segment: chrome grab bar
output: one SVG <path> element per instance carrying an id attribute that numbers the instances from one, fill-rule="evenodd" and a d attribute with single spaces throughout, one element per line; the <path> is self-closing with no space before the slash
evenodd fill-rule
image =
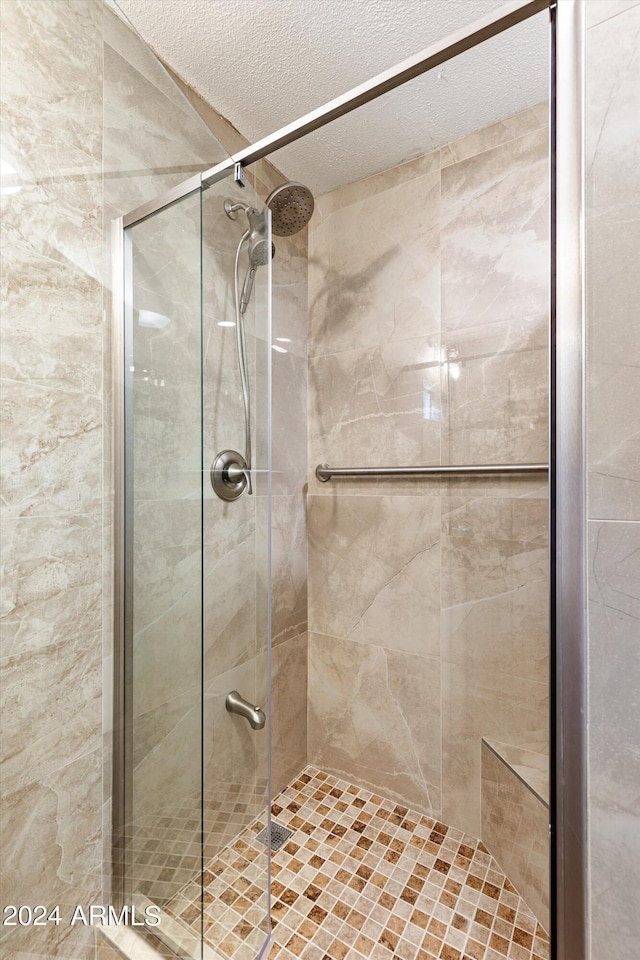
<path id="1" fill-rule="evenodd" d="M 545 473 L 549 471 L 549 465 L 545 463 L 533 463 L 529 464 L 506 464 L 431 466 L 373 467 L 348 467 L 334 468 L 326 464 L 319 464 L 316 468 L 315 474 L 317 479 L 322 482 L 326 482 L 334 477 L 371 478 L 399 478 L 403 477 L 416 478 L 433 476 L 503 475 Z"/>
<path id="2" fill-rule="evenodd" d="M 225 707 L 228 712 L 237 714 L 248 720 L 251 727 L 255 730 L 264 728 L 266 721 L 266 716 L 260 707 L 253 705 L 242 697 L 238 692 L 234 690 L 227 695 L 225 702 Z"/>

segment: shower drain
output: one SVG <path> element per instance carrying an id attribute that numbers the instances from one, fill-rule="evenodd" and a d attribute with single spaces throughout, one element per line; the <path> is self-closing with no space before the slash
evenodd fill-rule
<path id="1" fill-rule="evenodd" d="M 257 840 L 267 845 L 270 845 L 272 851 L 279 850 L 292 834 L 292 831 L 275 822 L 272 821 L 269 828 L 265 828 L 257 837 Z"/>

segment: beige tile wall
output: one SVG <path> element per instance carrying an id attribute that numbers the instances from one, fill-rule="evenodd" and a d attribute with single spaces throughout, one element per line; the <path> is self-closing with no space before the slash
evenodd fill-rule
<path id="1" fill-rule="evenodd" d="M 482 743 L 482 839 L 545 930 L 550 930 L 549 899 L 549 805 L 515 774 L 514 770 L 503 757 Z"/>
<path id="2" fill-rule="evenodd" d="M 455 481 L 316 481 L 315 465 L 376 465 L 547 461 L 548 400 L 548 205 L 547 110 L 544 104 L 455 144 L 319 198 L 309 237 L 309 760 L 479 836 L 481 736 L 488 735 L 536 750 L 547 751 L 548 579 L 546 482 L 531 479 Z"/>
<path id="3" fill-rule="evenodd" d="M 632 960 L 637 954 L 640 934 L 636 896 L 640 885 L 640 784 L 638 691 L 640 687 L 640 430 L 638 412 L 640 401 L 640 336 L 638 251 L 640 247 L 639 108 L 640 5 L 632 0 L 603 0 L 587 4 L 586 73 L 587 116 L 586 135 L 587 191 L 587 421 L 589 601 L 588 614 L 588 723 L 589 933 L 590 959 Z"/>
<path id="4" fill-rule="evenodd" d="M 101 716 L 102 336 L 102 28 L 100 7 L 96 2 L 56 5 L 37 2 L 2 4 L 1 80 L 3 157 L 17 170 L 21 191 L 2 197 L 3 280 L 2 343 L 2 393 L 3 499 L 0 534 L 3 570 L 1 668 L 2 674 L 2 832 L 0 898 L 3 904 L 60 904 L 62 916 L 76 903 L 99 897 L 101 885 Z M 10 960 L 29 951 L 33 956 L 52 957 L 65 951 L 79 960 L 92 958 L 91 932 L 66 925 L 0 929 L 0 952 Z"/>
<path id="5" fill-rule="evenodd" d="M 14 2 L 2 5 L 2 155 L 17 169 L 21 192 L 2 197 L 4 302 L 2 315 L 3 583 L 0 665 L 2 672 L 2 903 L 60 903 L 62 913 L 76 903 L 97 902 L 108 893 L 110 849 L 112 625 L 110 325 L 102 320 L 109 315 L 109 221 L 226 154 L 142 42 L 98 0 Z M 167 513 L 164 549 L 151 551 L 143 574 L 149 589 L 138 611 L 142 623 L 152 617 L 162 599 L 176 600 L 176 581 L 169 568 L 188 567 L 193 547 L 187 534 L 189 505 L 174 501 L 175 511 Z M 2 955 L 93 957 L 92 939 L 79 927 L 50 925 L 40 930 L 3 928 Z M 184 730 L 188 690 L 182 686 L 173 700 L 143 701 L 136 761 L 140 765 L 167 730 Z M 158 516 L 141 504 L 137 531 L 146 528 L 151 548 L 158 548 Z M 150 443 L 145 463 L 150 474 L 160 466 Z M 157 418 L 169 429 L 173 396 Z M 162 365 L 175 358 L 165 356 L 156 342 L 154 359 Z M 101 893 L 104 858 L 105 894 Z"/>

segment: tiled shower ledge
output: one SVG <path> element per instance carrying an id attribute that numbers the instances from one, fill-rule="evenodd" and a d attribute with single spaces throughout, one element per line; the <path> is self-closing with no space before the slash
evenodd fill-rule
<path id="1" fill-rule="evenodd" d="M 272 812 L 277 821 L 294 832 L 284 847 L 272 855 L 272 946 L 268 960 L 339 960 L 361 958 L 389 960 L 549 960 L 549 937 L 481 842 L 457 830 L 310 766 L 273 801 Z M 254 822 L 205 869 L 205 940 L 222 957 L 246 960 L 256 957 L 257 930 L 246 914 L 246 872 L 264 851 L 256 838 L 264 823 Z M 183 922 L 198 913 L 182 896 L 180 917 Z M 264 913 L 264 902 L 254 901 L 255 918 Z"/>
<path id="2" fill-rule="evenodd" d="M 483 738 L 484 743 L 502 763 L 509 767 L 518 778 L 545 806 L 549 807 L 549 756 L 544 754 L 494 740 Z"/>

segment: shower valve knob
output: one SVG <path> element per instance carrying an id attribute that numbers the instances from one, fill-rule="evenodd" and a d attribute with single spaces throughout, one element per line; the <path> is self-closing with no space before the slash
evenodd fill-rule
<path id="1" fill-rule="evenodd" d="M 210 472 L 210 476 L 212 487 L 217 496 L 226 501 L 232 501 L 237 499 L 246 491 L 251 492 L 249 469 L 243 457 L 235 450 L 224 450 L 215 457 Z"/>

